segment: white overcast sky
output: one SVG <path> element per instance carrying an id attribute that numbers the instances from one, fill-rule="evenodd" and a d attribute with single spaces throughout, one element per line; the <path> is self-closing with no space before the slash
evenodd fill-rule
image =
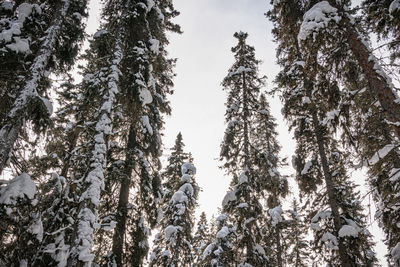
<path id="1" fill-rule="evenodd" d="M 170 34 L 169 56 L 179 59 L 175 70 L 177 77 L 175 78 L 174 95 L 170 98 L 173 110 L 172 115 L 166 118 L 164 143 L 165 147 L 164 153 L 168 154 L 169 148 L 173 146 L 177 134 L 181 131 L 186 148 L 186 152 L 192 152 L 197 170 L 196 178 L 203 191 L 200 193 L 197 214 L 204 210 L 210 219 L 212 214 L 216 215 L 229 184 L 231 178 L 225 176 L 218 166 L 219 147 L 224 133 L 225 94 L 220 85 L 233 61 L 233 56 L 230 50 L 236 43 L 233 34 L 237 31 L 249 32 L 248 44 L 255 46 L 257 58 L 263 61 L 260 70 L 260 75 L 267 75 L 268 81 L 265 90 L 271 90 L 273 86 L 273 79 L 280 69 L 275 63 L 275 46 L 271 33 L 271 24 L 264 15 L 269 7 L 269 0 L 174 0 L 174 5 L 181 14 L 174 21 L 182 26 L 183 35 Z M 282 147 L 281 157 L 288 157 L 290 162 L 295 148 L 295 144 L 280 113 L 281 105 L 278 98 L 270 99 L 271 110 L 278 123 L 279 140 Z M 88 33 L 94 33 L 98 25 L 100 0 L 91 0 L 90 5 L 90 15 L 88 23 Z M 381 241 L 382 234 L 375 224 L 370 230 L 376 237 L 378 255 L 382 262 L 383 266 L 387 266 L 383 259 L 386 250 Z M 293 173 L 292 168 L 284 170 L 285 174 Z M 363 179 L 360 175 L 356 179 Z"/>

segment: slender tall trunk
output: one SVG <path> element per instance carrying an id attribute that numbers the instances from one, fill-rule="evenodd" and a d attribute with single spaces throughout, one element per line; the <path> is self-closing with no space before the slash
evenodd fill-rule
<path id="1" fill-rule="evenodd" d="M 54 16 L 46 35 L 35 58 L 34 59 L 29 71 L 30 75 L 25 84 L 20 91 L 14 103 L 12 108 L 8 114 L 6 119 L 0 130 L 0 174 L 2 173 L 12 152 L 12 150 L 17 139 L 20 135 L 24 122 L 27 121 L 30 116 L 28 113 L 28 106 L 34 99 L 39 100 L 41 105 L 45 106 L 38 93 L 37 88 L 41 80 L 49 69 L 47 67 L 53 55 L 56 42 L 61 30 L 64 19 L 70 6 L 70 0 L 62 1 L 62 3 Z"/>
<path id="2" fill-rule="evenodd" d="M 74 230 L 72 235 L 71 254 L 68 261 L 68 267 L 76 266 L 78 267 L 85 266 L 89 266 L 95 256 L 91 252 L 94 241 L 94 231 L 98 215 L 98 206 L 100 202 L 100 196 L 104 186 L 104 181 L 106 174 L 105 170 L 107 162 L 108 140 L 109 135 L 112 134 L 112 113 L 116 100 L 116 95 L 119 91 L 118 83 L 120 72 L 118 68 L 122 59 L 122 54 L 121 41 L 117 38 L 113 55 L 111 55 L 111 71 L 107 78 L 107 84 L 104 89 L 104 94 L 99 109 L 99 113 L 96 119 L 95 130 L 93 137 L 93 143 L 89 165 L 89 169 L 86 175 L 82 179 L 82 185 L 83 191 L 79 201 L 77 218 L 74 226 Z"/>
<path id="3" fill-rule="evenodd" d="M 123 174 L 121 182 L 120 190 L 119 195 L 119 199 L 116 218 L 117 222 L 114 232 L 113 239 L 112 250 L 114 257 L 117 266 L 122 266 L 123 258 L 124 237 L 126 230 L 126 224 L 128 216 L 129 193 L 131 184 L 132 173 L 134 165 L 134 157 L 136 146 L 136 135 L 135 130 L 132 123 L 129 130 L 128 139 L 125 156 L 125 162 Z"/>
<path id="4" fill-rule="evenodd" d="M 275 236 L 277 252 L 277 267 L 282 267 L 283 265 L 282 255 L 283 251 L 282 249 L 281 238 L 280 223 L 278 222 L 275 227 Z M 273 206 L 276 207 L 280 204 L 278 200 L 278 197 L 276 193 L 274 193 L 273 196 L 274 200 L 273 201 Z"/>
<path id="5" fill-rule="evenodd" d="M 348 44 L 355 57 L 367 78 L 369 83 L 369 89 L 378 100 L 383 109 L 387 119 L 391 122 L 397 136 L 400 137 L 400 103 L 398 103 L 398 95 L 394 92 L 393 87 L 389 79 L 385 74 L 370 49 L 363 40 L 363 38 L 356 29 L 347 15 L 347 13 L 335 0 L 329 0 L 329 3 L 336 8 L 342 13 L 342 18 L 339 24 L 346 31 Z"/>
<path id="6" fill-rule="evenodd" d="M 248 90 L 246 82 L 246 77 L 245 72 L 242 73 L 243 107 L 243 114 L 242 118 L 243 122 L 244 148 L 243 146 L 244 156 L 244 165 L 246 170 L 249 170 L 249 183 L 253 182 L 253 178 L 251 174 L 251 170 L 249 168 L 249 143 L 249 128 L 248 121 L 249 117 L 248 96 Z M 246 243 L 246 249 L 247 257 L 250 263 L 254 262 L 253 261 L 253 246 L 252 237 L 248 231 L 244 231 L 244 239 Z M 249 190 L 246 187 L 245 199 L 246 203 L 251 203 L 250 194 Z M 249 210 L 246 215 L 247 219 L 253 216 L 254 211 Z M 249 222 L 245 227 L 250 227 L 253 222 Z"/>
<path id="7" fill-rule="evenodd" d="M 335 188 L 328 161 L 324 144 L 324 138 L 321 126 L 319 122 L 318 116 L 315 107 L 311 109 L 312 120 L 314 131 L 315 137 L 317 140 L 319 154 L 324 176 L 325 183 L 328 196 L 329 205 L 331 209 L 333 217 L 334 223 L 334 236 L 336 236 L 338 240 L 339 256 L 341 262 L 341 266 L 346 267 L 350 267 L 354 265 L 351 264 L 344 245 L 340 238 L 338 238 L 338 233 L 342 226 L 340 216 L 339 209 L 335 193 Z"/>

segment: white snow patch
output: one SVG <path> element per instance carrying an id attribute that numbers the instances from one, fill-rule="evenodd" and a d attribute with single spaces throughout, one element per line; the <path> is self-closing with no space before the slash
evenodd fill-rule
<path id="1" fill-rule="evenodd" d="M 141 117 L 141 121 L 143 125 L 144 125 L 147 130 L 147 132 L 151 135 L 153 135 L 153 129 L 151 125 L 150 126 L 149 117 L 146 115 L 145 115 Z"/>
<path id="2" fill-rule="evenodd" d="M 151 45 L 150 44 L 150 49 L 154 54 L 158 54 L 159 52 L 160 41 L 156 39 L 150 39 L 149 41 Z"/>
<path id="3" fill-rule="evenodd" d="M 10 44 L 7 44 L 6 47 L 13 51 L 17 53 L 28 54 L 32 53 L 31 52 L 30 48 L 29 41 L 28 39 L 17 37 L 15 37 L 13 38 L 15 42 Z"/>
<path id="4" fill-rule="evenodd" d="M 163 250 L 162 257 L 170 257 L 171 256 L 171 252 L 169 250 L 165 250 L 164 252 Z"/>
<path id="5" fill-rule="evenodd" d="M 350 236 L 357 237 L 359 232 L 360 232 L 360 229 L 356 229 L 355 227 L 348 225 L 343 225 L 339 231 L 339 237 L 343 237 Z"/>
<path id="6" fill-rule="evenodd" d="M 180 191 L 184 192 L 187 196 L 193 196 L 194 191 L 193 187 L 190 183 L 186 183 L 184 184 L 179 188 L 179 192 Z"/>
<path id="7" fill-rule="evenodd" d="M 178 192 L 175 192 L 171 199 L 172 203 L 174 204 L 179 203 L 183 203 L 187 201 L 187 197 L 185 193 L 181 191 L 176 191 Z"/>
<path id="8" fill-rule="evenodd" d="M 396 168 L 392 169 L 389 175 L 390 179 L 389 180 L 394 183 L 395 182 L 398 180 L 399 180 L 400 176 L 400 170 L 399 168 Z"/>
<path id="9" fill-rule="evenodd" d="M 314 39 L 319 30 L 328 27 L 329 23 L 333 21 L 337 23 L 342 19 L 337 13 L 337 9 L 333 7 L 326 1 L 321 1 L 316 4 L 309 10 L 304 14 L 303 19 L 298 36 L 298 42 L 304 41 L 312 34 Z"/>
<path id="10" fill-rule="evenodd" d="M 225 196 L 222 202 L 222 206 L 224 207 L 228 205 L 230 201 L 231 202 L 232 202 L 236 200 L 236 190 L 232 191 L 229 191 Z"/>
<path id="11" fill-rule="evenodd" d="M 301 175 L 303 175 L 307 174 L 312 166 L 312 161 L 310 161 L 306 162 L 306 163 L 302 171 L 301 170 Z"/>
<path id="12" fill-rule="evenodd" d="M 108 33 L 108 31 L 104 29 L 97 31 L 93 36 L 94 38 L 98 38 L 102 36 L 103 35 Z"/>
<path id="13" fill-rule="evenodd" d="M 282 217 L 281 215 L 283 212 L 282 208 L 279 206 L 274 207 L 274 208 L 269 210 L 269 215 L 270 215 L 272 220 L 272 224 L 274 227 L 280 222 L 282 222 Z"/>
<path id="14" fill-rule="evenodd" d="M 164 234 L 165 232 L 165 236 L 168 240 L 176 234 L 178 230 L 176 226 L 170 225 L 168 225 L 165 229 Z"/>
<path id="15" fill-rule="evenodd" d="M 147 105 L 148 104 L 152 103 L 153 99 L 151 92 L 146 88 L 143 87 L 139 89 L 139 97 L 141 101 L 143 106 Z"/>
<path id="16" fill-rule="evenodd" d="M 43 225 L 41 220 L 40 218 L 36 220 L 35 220 L 33 224 L 29 227 L 28 231 L 36 236 L 37 240 L 40 242 L 42 242 L 43 238 Z"/>
<path id="17" fill-rule="evenodd" d="M 244 171 L 239 177 L 239 184 L 248 183 L 248 178 L 246 174 L 245 173 Z"/>
<path id="18" fill-rule="evenodd" d="M 391 251 L 391 255 L 394 261 L 397 262 L 395 261 L 400 261 L 400 242 L 398 242 L 395 247 L 393 247 Z"/>
<path id="19" fill-rule="evenodd" d="M 41 100 L 45 106 L 49 115 L 51 115 L 53 112 L 53 106 L 49 99 L 42 97 L 40 97 Z"/>
<path id="20" fill-rule="evenodd" d="M 247 208 L 250 206 L 246 203 L 239 203 L 241 204 L 237 205 L 237 208 Z"/>
<path id="21" fill-rule="evenodd" d="M 189 183 L 191 178 L 192 177 L 188 174 L 184 174 L 181 178 L 181 181 L 185 183 Z"/>
<path id="22" fill-rule="evenodd" d="M 31 179 L 29 175 L 25 173 L 20 174 L 22 175 L 16 177 L 9 182 L 7 186 L 0 188 L 0 204 L 7 204 L 5 205 L 15 204 L 17 199 L 26 197 L 31 200 L 33 199 L 36 193 L 36 185 Z"/>
<path id="23" fill-rule="evenodd" d="M 398 10 L 400 10 L 400 0 L 396 0 L 392 1 L 392 2 L 389 7 L 389 13 L 391 14 Z"/>
<path id="24" fill-rule="evenodd" d="M 229 230 L 227 226 L 223 226 L 218 232 L 216 236 L 216 237 L 220 239 L 227 238 L 225 237 L 229 234 Z"/>
<path id="25" fill-rule="evenodd" d="M 260 255 L 261 255 L 265 256 L 266 254 L 264 249 L 260 244 L 256 244 L 254 248 L 255 251 Z"/>
<path id="26" fill-rule="evenodd" d="M 334 250 L 338 250 L 338 242 L 336 237 L 332 234 L 329 232 L 325 232 L 327 233 L 324 233 L 321 239 L 322 243 L 323 241 L 327 247 Z"/>
<path id="27" fill-rule="evenodd" d="M 26 18 L 30 16 L 32 12 L 32 5 L 28 3 L 23 3 L 19 5 L 17 9 L 18 11 L 18 20 L 22 25 L 26 19 Z"/>
<path id="28" fill-rule="evenodd" d="M 181 171 L 182 175 L 187 174 L 196 174 L 196 169 L 194 165 L 190 163 L 184 163 L 181 167 Z"/>
<path id="29" fill-rule="evenodd" d="M 20 35 L 21 33 L 21 28 L 19 23 L 13 23 L 10 28 L 11 29 L 5 30 L 4 29 L 1 33 L 0 31 L 0 41 L 3 41 L 7 43 L 11 42 L 13 35 Z"/>
<path id="30" fill-rule="evenodd" d="M 368 166 L 373 165 L 377 163 L 382 159 L 388 154 L 390 153 L 392 149 L 396 147 L 394 144 L 387 144 L 387 145 L 378 151 L 368 160 L 363 164 L 366 166 Z"/>
<path id="31" fill-rule="evenodd" d="M 1 8 L 4 10 L 12 10 L 13 8 L 13 3 L 9 1 L 5 1 L 1 4 Z"/>
<path id="32" fill-rule="evenodd" d="M 330 217 L 331 215 L 331 211 L 319 211 L 311 220 L 312 223 L 316 223 L 317 222 L 321 219 L 326 219 Z"/>

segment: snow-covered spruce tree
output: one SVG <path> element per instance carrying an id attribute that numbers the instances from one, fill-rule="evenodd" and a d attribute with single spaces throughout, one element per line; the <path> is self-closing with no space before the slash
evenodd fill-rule
<path id="1" fill-rule="evenodd" d="M 175 191 L 169 201 L 165 203 L 163 211 L 163 217 L 160 223 L 160 232 L 155 236 L 154 247 L 150 257 L 150 266 L 192 266 L 195 252 L 192 245 L 193 239 L 192 231 L 194 227 L 194 212 L 197 205 L 197 200 L 199 188 L 194 178 L 196 171 L 195 167 L 190 163 L 184 163 L 181 167 L 181 174 L 180 183 L 169 190 Z"/>
<path id="2" fill-rule="evenodd" d="M 109 138 L 112 134 L 112 121 L 116 104 L 116 96 L 120 91 L 118 84 L 121 73 L 119 69 L 121 61 L 123 56 L 122 51 L 121 40 L 115 36 L 102 36 L 102 38 L 107 38 L 111 45 L 104 56 L 103 60 L 96 60 L 89 64 L 84 71 L 85 77 L 82 86 L 97 94 L 97 101 L 92 102 L 96 110 L 91 119 L 91 127 L 88 127 L 86 142 L 87 172 L 80 169 L 73 170 L 73 176 L 78 181 L 74 194 L 76 195 L 77 205 L 76 217 L 70 245 L 70 256 L 68 260 L 68 266 L 81 266 L 90 264 L 95 256 L 91 252 L 93 244 L 93 237 L 98 218 L 98 208 L 101 192 L 104 188 L 104 178 L 106 174 L 106 161 L 109 142 Z M 94 52 L 95 56 L 97 51 L 89 51 L 88 53 Z M 118 37 L 123 33 L 119 32 Z"/>
<path id="3" fill-rule="evenodd" d="M 163 186 L 164 194 L 163 199 L 168 203 L 172 196 L 179 187 L 181 183 L 180 179 L 181 175 L 181 166 L 186 162 L 193 162 L 193 158 L 192 158 L 191 154 L 184 151 L 185 144 L 183 142 L 182 134 L 178 133 L 177 137 L 176 137 L 174 146 L 172 148 L 169 156 L 167 165 L 162 175 L 163 179 Z"/>
<path id="4" fill-rule="evenodd" d="M 227 214 L 220 214 L 216 219 L 216 232 L 211 234 L 215 234 L 215 238 L 211 237 L 213 240 L 204 250 L 202 258 L 201 266 L 210 267 L 224 267 L 233 266 L 229 263 L 235 264 L 235 260 L 233 244 L 230 240 L 236 238 L 235 234 L 236 228 L 227 222 Z"/>
<path id="5" fill-rule="evenodd" d="M 170 19 L 177 14 L 170 2 L 160 1 L 156 3 L 144 1 L 132 1 L 128 3 L 107 1 L 103 12 L 105 19 L 103 29 L 96 34 L 97 38 L 106 38 L 103 44 L 108 50 L 108 54 L 93 60 L 93 67 L 86 72 L 86 83 L 95 90 L 107 93 L 111 88 L 113 93 L 108 95 L 112 97 L 101 96 L 98 115 L 92 121 L 99 123 L 104 122 L 106 127 L 95 127 L 94 132 L 87 139 L 94 149 L 92 153 L 101 158 L 101 164 L 88 163 L 96 177 L 91 177 L 91 171 L 82 179 L 78 212 L 74 235 L 73 248 L 69 264 L 89 264 L 93 259 L 94 255 L 90 253 L 93 246 L 94 227 L 97 227 L 98 200 L 103 189 L 104 179 L 114 177 L 121 182 L 115 189 L 119 191 L 117 212 L 112 219 L 104 214 L 109 221 L 107 225 L 116 223 L 112 244 L 112 254 L 107 261 L 119 265 L 128 264 L 127 259 L 142 261 L 145 253 L 138 258 L 134 257 L 139 250 L 143 252 L 143 247 L 135 249 L 131 246 L 139 246 L 145 243 L 137 242 L 138 238 L 134 237 L 135 233 L 143 237 L 141 229 L 148 223 L 153 227 L 157 217 L 157 201 L 161 199 L 159 170 L 159 158 L 161 151 L 161 136 L 159 132 L 163 125 L 162 113 L 168 113 L 170 109 L 166 98 L 171 91 L 173 73 L 171 69 L 175 61 L 167 59 L 165 48 L 168 42 L 165 36 L 165 30 L 179 31 L 179 27 L 171 23 Z M 108 163 L 114 166 L 119 160 L 123 162 L 120 166 L 122 170 L 113 173 L 106 171 L 106 156 L 113 152 L 109 149 L 113 146 L 119 147 L 113 160 Z M 138 193 L 130 204 L 129 194 L 131 189 Z M 138 222 L 137 213 L 144 215 L 145 222 Z M 131 218 L 133 224 L 141 227 L 126 227 Z M 104 111 L 106 120 L 102 121 L 101 112 Z M 131 237 L 135 242 L 124 242 L 126 236 L 128 241 Z M 98 135 L 103 134 L 103 141 Z M 148 233 L 144 233 L 147 239 Z"/>
<path id="6" fill-rule="evenodd" d="M 40 212 L 37 207 L 38 202 L 37 195 L 37 188 L 34 181 L 25 173 L 22 174 L 8 181 L 1 181 L 0 186 L 0 245 L 0 266 L 30 266 L 34 263 L 38 247 L 43 239 L 43 227 Z"/>
<path id="7" fill-rule="evenodd" d="M 50 122 L 49 117 L 53 111 L 48 96 L 51 81 L 48 77 L 50 73 L 60 74 L 71 69 L 84 35 L 84 25 L 82 19 L 86 14 L 86 0 L 69 0 L 67 1 L 31 1 L 27 2 L 19 1 L 3 1 L 0 10 L 1 21 L 0 26 L 0 57 L 1 61 L 0 70 L 1 75 L 0 90 L 1 103 L 0 126 L 0 173 L 6 166 L 9 159 L 13 154 L 13 148 L 16 142 L 21 136 L 25 129 L 24 122 L 32 122 L 36 133 L 41 132 Z"/>
<path id="8" fill-rule="evenodd" d="M 308 54 L 302 54 L 298 44 L 299 31 L 305 9 L 301 4 L 290 1 L 273 2 L 273 8 L 268 15 L 275 25 L 273 32 L 279 44 L 278 51 L 279 64 L 283 67 L 276 79 L 277 85 L 282 91 L 282 98 L 284 103 L 283 114 L 290 123 L 290 127 L 295 130 L 295 137 L 297 141 L 296 156 L 294 160 L 302 199 L 307 198 L 306 203 L 309 207 L 308 215 L 314 232 L 316 250 L 320 250 L 325 262 L 347 266 L 365 265 L 370 266 L 377 260 L 371 248 L 372 244 L 370 235 L 366 229 L 358 194 L 354 191 L 354 185 L 350 182 L 346 172 L 348 166 L 346 154 L 341 151 L 341 147 L 333 137 L 336 131 L 339 114 L 338 109 L 342 98 L 336 80 L 329 75 L 329 69 L 321 64 Z"/>
<path id="9" fill-rule="evenodd" d="M 208 225 L 207 218 L 205 212 L 200 213 L 200 218 L 197 224 L 197 229 L 193 237 L 192 245 L 193 249 L 194 257 L 194 261 L 193 266 L 199 267 L 202 266 L 202 258 L 203 252 L 207 244 L 209 244 L 210 234 L 210 230 Z"/>
<path id="10" fill-rule="evenodd" d="M 252 134 L 251 138 L 257 167 L 256 172 L 260 178 L 257 183 L 260 188 L 265 188 L 266 192 L 261 192 L 266 201 L 268 213 L 266 220 L 265 234 L 267 238 L 264 238 L 271 266 L 281 267 L 284 263 L 284 259 L 285 250 L 284 241 L 282 235 L 282 230 L 285 226 L 281 204 L 281 200 L 288 194 L 288 183 L 286 177 L 281 175 L 278 170 L 281 164 L 279 157 L 280 146 L 277 140 L 276 123 L 270 112 L 270 108 L 266 98 L 265 94 L 261 94 L 259 101 L 259 110 L 255 117 L 254 121 L 251 126 L 252 128 Z"/>
<path id="11" fill-rule="evenodd" d="M 352 103 L 347 110 L 347 114 L 344 125 L 346 130 L 343 136 L 349 145 L 349 147 L 353 147 L 360 159 L 359 167 L 363 166 L 368 168 L 368 182 L 377 207 L 376 219 L 379 219 L 380 225 L 386 234 L 386 245 L 389 247 L 388 260 L 392 266 L 400 259 L 400 228 L 396 226 L 400 223 L 400 215 L 397 210 L 400 205 L 400 195 L 397 193 L 400 187 L 399 171 L 400 165 L 400 157 L 399 142 L 393 133 L 390 123 L 385 119 L 381 105 L 377 105 L 377 100 L 373 98 L 367 89 L 368 83 L 363 75 L 359 75 L 357 64 L 351 64 L 352 71 L 349 71 L 349 75 L 353 75 L 354 79 L 350 82 L 346 83 L 346 87 L 348 88 L 346 97 L 348 103 Z"/>
<path id="12" fill-rule="evenodd" d="M 341 70 L 348 58 L 354 58 L 360 67 L 368 82 L 371 93 L 379 102 L 384 112 L 386 119 L 391 122 L 396 136 L 400 138 L 400 126 L 398 126 L 400 119 L 400 104 L 395 100 L 398 98 L 390 79 L 383 70 L 368 44 L 368 37 L 363 34 L 364 30 L 360 27 L 361 23 L 357 23 L 350 8 L 351 0 L 342 1 L 330 0 L 328 1 L 320 1 L 316 3 L 313 1 L 309 1 L 301 28 L 298 37 L 300 43 L 304 52 L 310 56 L 323 55 L 318 57 L 319 59 L 323 58 L 327 65 L 331 65 L 332 73 L 342 78 L 344 73 Z"/>
<path id="13" fill-rule="evenodd" d="M 266 178 L 261 172 L 259 161 L 260 151 L 257 150 L 257 145 L 261 140 L 254 139 L 252 126 L 260 109 L 259 98 L 260 90 L 264 85 L 265 77 L 259 77 L 258 68 L 260 61 L 255 58 L 254 48 L 246 43 L 248 33 L 238 32 L 233 35 L 238 39 L 238 44 L 232 48 L 235 59 L 233 66 L 229 69 L 229 74 L 224 78 L 222 85 L 228 96 L 226 104 L 226 121 L 228 125 L 221 146 L 220 160 L 224 162 L 222 167 L 232 178 L 230 190 L 225 197 L 223 203 L 223 212 L 228 216 L 228 220 L 236 231 L 232 249 L 235 257 L 231 262 L 224 262 L 225 267 L 233 264 L 257 266 L 268 266 L 268 258 L 262 245 L 261 225 L 264 215 L 260 200 L 267 190 L 266 185 L 262 183 Z"/>
<path id="14" fill-rule="evenodd" d="M 158 172 L 161 166 L 159 160 L 162 152 L 161 133 L 164 124 L 163 116 L 170 113 L 170 106 L 167 98 L 172 92 L 171 88 L 173 84 L 172 79 L 174 74 L 172 69 L 175 61 L 168 58 L 166 47 L 169 43 L 166 35 L 168 31 L 180 34 L 180 27 L 171 21 L 179 13 L 175 10 L 171 1 L 133 1 L 128 8 L 130 12 L 123 24 L 127 26 L 126 41 L 127 46 L 123 63 L 121 88 L 125 97 L 121 98 L 122 108 L 122 113 L 125 118 L 124 122 L 129 133 L 125 147 L 125 169 L 121 181 L 117 218 L 117 222 L 113 239 L 113 254 L 118 265 L 122 264 L 123 243 L 127 221 L 126 215 L 126 208 L 129 203 L 129 191 L 132 186 L 136 186 L 140 196 L 137 207 L 144 212 L 146 220 L 150 228 L 154 227 L 157 221 L 159 210 L 158 206 L 161 199 L 160 176 Z M 132 181 L 132 170 L 137 173 L 138 181 L 136 185 Z M 128 251 L 142 250 L 142 248 L 136 248 L 126 245 Z M 141 257 L 142 261 L 146 255 L 142 253 Z M 113 14 L 113 9 L 109 9 L 110 14 Z M 132 259 L 135 257 L 127 255 Z M 133 240 L 137 239 L 132 235 Z"/>
<path id="15" fill-rule="evenodd" d="M 318 62 L 330 75 L 330 79 L 335 79 L 343 85 L 342 94 L 346 96 L 341 102 L 339 107 L 334 109 L 339 112 L 334 116 L 336 120 L 340 120 L 345 132 L 351 132 L 351 128 L 360 131 L 354 127 L 364 126 L 364 135 L 369 136 L 379 134 L 380 143 L 372 140 L 358 142 L 354 141 L 359 147 L 357 152 L 361 152 L 361 156 L 369 158 L 378 153 L 375 157 L 383 157 L 384 152 L 388 152 L 388 148 L 394 148 L 391 154 L 393 160 L 382 169 L 370 168 L 370 181 L 376 199 L 388 207 L 396 207 L 399 203 L 398 195 L 393 197 L 392 188 L 398 187 L 398 182 L 391 178 L 396 172 L 398 157 L 398 138 L 399 134 L 398 121 L 399 104 L 395 101 L 398 97 L 394 92 L 395 88 L 375 57 L 368 45 L 368 36 L 364 35 L 365 29 L 360 27 L 361 23 L 354 23 L 360 19 L 352 17 L 349 1 L 338 2 L 334 1 L 322 1 L 308 6 L 298 36 L 298 42 L 307 62 Z M 384 225 L 386 229 L 391 257 L 398 261 L 400 256 L 399 230 L 393 227 L 399 220 L 397 213 L 387 212 Z M 387 22 L 385 27 L 385 19 L 376 17 L 383 24 L 374 29 L 380 35 L 384 37 L 388 30 L 392 29 L 395 39 L 398 34 L 396 30 L 397 21 Z M 364 122 L 372 116 L 384 122 L 380 124 L 384 130 L 380 133 L 366 125 L 360 125 L 359 122 Z M 386 5 L 388 9 L 396 7 L 395 2 L 389 5 L 381 1 L 378 5 Z M 377 4 L 370 3 L 371 12 L 377 8 Z M 321 18 L 317 14 L 323 15 L 320 23 L 312 24 Z M 349 120 L 342 120 L 347 112 Z M 378 108 L 371 107 L 370 104 L 379 105 Z M 379 173 L 379 185 L 375 182 Z M 358 95 L 360 94 L 365 96 L 369 94 L 369 99 Z M 370 92 L 366 93 L 362 88 L 366 88 Z M 382 25 L 387 30 L 379 29 Z M 359 133 L 356 138 L 363 138 Z M 396 130 L 390 132 L 389 127 Z M 352 119 L 355 124 L 349 124 Z M 332 93 L 330 97 L 336 97 Z M 361 120 L 355 121 L 361 116 Z M 394 51 L 392 56 L 396 56 Z"/>
<path id="16" fill-rule="evenodd" d="M 303 267 L 310 266 L 312 261 L 311 260 L 312 256 L 310 243 L 306 238 L 308 232 L 309 226 L 304 221 L 301 210 L 299 209 L 298 204 L 296 200 L 294 200 L 290 211 L 288 211 L 290 217 L 286 220 L 287 226 L 283 229 L 286 243 L 287 243 L 287 253 L 284 258 L 285 266 Z"/>

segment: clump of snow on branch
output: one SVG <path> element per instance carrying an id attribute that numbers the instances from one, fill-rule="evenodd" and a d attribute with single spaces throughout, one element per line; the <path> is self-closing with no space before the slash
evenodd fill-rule
<path id="1" fill-rule="evenodd" d="M 391 255 L 393 259 L 395 262 L 399 262 L 400 260 L 400 243 L 399 241 L 396 245 L 396 246 L 393 247 L 391 251 Z"/>
<path id="2" fill-rule="evenodd" d="M 277 206 L 272 209 L 269 210 L 269 214 L 271 217 L 272 221 L 272 225 L 275 227 L 278 223 L 282 222 L 282 216 L 281 216 L 283 212 L 282 208 L 279 206 Z"/>
<path id="3" fill-rule="evenodd" d="M 338 231 L 339 237 L 344 237 L 348 236 L 357 237 L 360 231 L 359 227 L 358 229 L 350 225 L 343 225 L 339 231 L 339 233 Z"/>
<path id="4" fill-rule="evenodd" d="M 18 16 L 17 20 L 4 19 L 8 22 L 9 26 L 8 28 L 4 29 L 0 32 L 0 42 L 6 43 L 6 47 L 11 50 L 17 53 L 26 54 L 31 54 L 29 39 L 17 37 L 22 33 L 23 28 L 25 20 L 33 14 L 41 14 L 41 10 L 40 6 L 36 4 L 23 3 L 18 6 L 16 11 Z M 12 10 L 13 6 L 14 5 L 10 2 L 7 1 L 2 3 L 2 8 L 8 10 Z"/>
<path id="5" fill-rule="evenodd" d="M 338 242 L 336 237 L 332 234 L 329 232 L 325 232 L 327 233 L 324 233 L 321 239 L 322 243 L 323 241 L 327 247 L 334 250 L 338 250 Z"/>
<path id="6" fill-rule="evenodd" d="M 250 68 L 246 68 L 243 66 L 239 66 L 236 70 L 229 72 L 226 78 L 230 78 L 235 75 L 239 75 L 247 72 L 252 72 L 254 71 Z"/>
<path id="7" fill-rule="evenodd" d="M 298 42 L 304 41 L 311 36 L 315 39 L 318 32 L 322 29 L 327 28 L 330 22 L 334 22 L 338 23 L 342 18 L 337 14 L 337 9 L 333 7 L 326 1 L 321 1 L 316 4 L 309 10 L 305 13 L 303 19 L 298 36 Z"/>
<path id="8" fill-rule="evenodd" d="M 188 174 L 192 174 L 192 175 L 196 174 L 196 169 L 194 165 L 190 163 L 184 163 L 181 168 L 182 175 Z"/>
<path id="9" fill-rule="evenodd" d="M 232 190 L 234 191 L 229 191 L 225 196 L 222 202 L 222 206 L 224 207 L 228 205 L 230 201 L 231 202 L 236 201 L 237 197 L 236 199 L 236 190 Z"/>
<path id="10" fill-rule="evenodd" d="M 392 1 L 389 7 L 389 13 L 392 14 L 396 11 L 399 10 L 400 10 L 400 0 L 395 0 L 393 1 Z"/>
<path id="11" fill-rule="evenodd" d="M 391 150 L 395 148 L 397 146 L 394 144 L 388 144 L 382 148 L 375 153 L 370 159 L 365 161 L 363 165 L 368 166 L 374 165 L 380 161 L 382 159 L 388 155 L 391 151 Z"/>
<path id="12" fill-rule="evenodd" d="M 16 203 L 18 199 L 24 199 L 26 196 L 29 200 L 33 200 L 36 193 L 36 185 L 31 179 L 29 175 L 25 173 L 23 173 L 16 177 L 9 182 L 8 185 L 0 188 L 0 204 L 12 205 Z"/>

